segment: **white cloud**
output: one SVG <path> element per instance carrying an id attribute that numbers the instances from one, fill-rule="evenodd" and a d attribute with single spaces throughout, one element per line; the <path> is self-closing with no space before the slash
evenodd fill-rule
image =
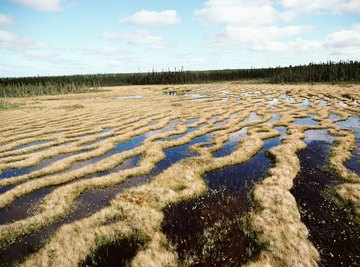
<path id="1" fill-rule="evenodd" d="M 322 40 L 307 40 L 297 36 L 295 39 L 285 40 L 284 39 L 289 39 L 289 37 L 295 36 L 312 29 L 306 26 L 295 26 L 279 27 L 275 26 L 263 27 L 240 27 L 236 28 L 227 27 L 224 33 L 218 35 L 214 40 L 217 44 L 236 45 L 241 45 L 250 50 L 284 53 L 315 52 L 331 55 L 339 55 L 345 57 L 360 58 L 360 24 L 355 24 L 347 29 L 343 29 L 330 33 Z"/>
<path id="2" fill-rule="evenodd" d="M 360 14 L 360 0 L 325 0 L 327 1 L 321 0 L 280 0 L 279 2 L 284 8 L 293 10 L 293 12 L 300 14 L 306 13 L 317 12 L 325 12 L 338 13 L 336 14 L 343 13 L 355 13 Z"/>
<path id="3" fill-rule="evenodd" d="M 29 62 L 34 63 L 45 63 L 52 68 L 72 68 L 76 70 L 76 68 L 80 68 L 85 66 L 87 65 L 80 60 L 73 57 L 68 56 L 66 57 L 53 51 L 46 49 L 38 49 L 40 50 L 36 50 L 24 51 L 23 55 Z"/>
<path id="4" fill-rule="evenodd" d="M 63 9 L 61 5 L 61 0 L 9 0 L 12 2 L 29 7 L 30 8 L 40 11 L 62 11 Z"/>
<path id="5" fill-rule="evenodd" d="M 224 32 L 216 36 L 214 41 L 219 44 L 224 44 L 241 45 L 251 50 L 263 50 L 279 52 L 283 50 L 285 46 L 280 42 L 285 38 L 296 36 L 312 29 L 308 26 L 287 26 L 283 27 L 275 26 L 253 26 L 239 27 L 230 25 L 226 27 Z"/>
<path id="6" fill-rule="evenodd" d="M 58 56 L 58 55 L 50 53 L 51 52 L 45 51 L 41 51 L 43 50 L 38 51 L 34 50 L 36 51 L 31 51 L 27 52 L 24 54 L 27 59 L 33 61 L 43 61 L 48 62 L 53 60 L 59 57 Z"/>
<path id="7" fill-rule="evenodd" d="M 360 53 L 360 24 L 355 24 L 349 29 L 345 29 L 334 32 L 328 35 L 324 44 L 324 46 L 339 49 L 353 48 L 357 48 Z"/>
<path id="8" fill-rule="evenodd" d="M 113 40 L 117 40 L 122 39 L 122 33 L 116 32 L 110 32 L 104 31 L 101 35 L 102 38 L 104 39 Z"/>
<path id="9" fill-rule="evenodd" d="M 129 53 L 128 52 L 117 48 L 109 47 L 94 47 L 90 48 L 84 49 L 84 51 L 86 54 L 95 55 L 107 56 L 114 57 L 123 57 L 128 56 Z"/>
<path id="10" fill-rule="evenodd" d="M 315 51 L 324 54 L 344 54 L 355 55 L 360 52 L 360 24 L 353 25 L 351 28 L 339 30 L 330 34 L 322 39 L 307 40 L 303 34 L 314 30 L 314 27 L 303 25 L 289 25 L 289 21 L 304 14 L 319 14 L 326 13 L 330 14 L 351 13 L 360 13 L 360 0 L 302 0 L 206 0 L 203 8 L 195 11 L 195 16 L 208 25 L 222 25 L 223 29 L 221 33 L 217 34 L 211 41 L 211 45 L 215 44 L 228 46 L 237 46 L 251 50 L 284 53 L 310 52 Z"/>
<path id="11" fill-rule="evenodd" d="M 141 10 L 128 17 L 126 17 L 119 20 L 123 23 L 138 25 L 170 25 L 177 24 L 181 22 L 181 20 L 177 15 L 177 11 L 175 10 L 166 10 L 158 12 L 155 11 Z"/>
<path id="12" fill-rule="evenodd" d="M 11 17 L 7 15 L 0 13 L 0 27 L 7 26 L 11 26 L 13 23 Z"/>
<path id="13" fill-rule="evenodd" d="M 200 20 L 209 25 L 218 24 L 230 24 L 233 26 L 248 26 L 261 25 L 266 26 L 290 20 L 303 14 L 322 13 L 340 14 L 345 13 L 353 13 L 360 14 L 360 0 L 273 0 L 207 0 L 204 5 L 204 7 L 195 11 L 194 13 Z"/>
<path id="14" fill-rule="evenodd" d="M 144 45 L 154 49 L 163 49 L 171 47 L 172 45 L 159 36 L 153 34 L 145 30 L 134 30 L 136 31 L 114 32 L 103 32 L 102 34 L 102 38 L 112 40 L 117 40 L 121 39 L 125 40 L 131 45 Z"/>
<path id="15" fill-rule="evenodd" d="M 111 60 L 109 63 L 110 66 L 114 67 L 123 66 L 127 64 L 128 62 L 121 60 Z"/>
<path id="16" fill-rule="evenodd" d="M 211 25 L 219 23 L 230 24 L 234 26 L 267 25 L 280 21 L 287 20 L 292 17 L 291 13 L 278 11 L 273 5 L 273 1 L 267 0 L 208 0 L 205 4 L 204 8 L 196 10 L 194 14 L 202 21 L 206 24 Z"/>
<path id="17" fill-rule="evenodd" d="M 2 48 L 7 49 L 14 50 L 33 49 L 46 48 L 46 45 L 39 43 L 27 38 L 21 36 L 15 35 L 9 32 L 0 30 L 0 49 Z"/>

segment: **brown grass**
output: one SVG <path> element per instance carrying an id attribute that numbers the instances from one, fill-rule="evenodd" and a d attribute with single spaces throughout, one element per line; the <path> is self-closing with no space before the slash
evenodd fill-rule
<path id="1" fill-rule="evenodd" d="M 290 190 L 300 166 L 296 153 L 307 145 L 302 141 L 305 131 L 311 129 L 326 129 L 337 138 L 332 148 L 329 165 L 347 182 L 336 189 L 340 197 L 351 204 L 355 211 L 360 217 L 359 178 L 342 164 L 351 157 L 351 152 L 355 147 L 355 135 L 350 131 L 341 129 L 328 117 L 332 113 L 339 115 L 341 121 L 359 114 L 358 106 L 341 96 L 348 92 L 360 102 L 359 86 L 346 87 L 322 85 L 280 85 L 234 84 L 223 84 L 174 86 L 165 90 L 202 94 L 203 102 L 192 102 L 192 98 L 180 94 L 176 96 L 165 96 L 161 86 L 115 88 L 92 94 L 93 100 L 81 95 L 65 95 L 54 101 L 46 97 L 15 99 L 11 102 L 27 108 L 1 111 L 0 132 L 0 171 L 35 166 L 45 159 L 49 159 L 59 155 L 83 152 L 52 163 L 36 172 L 0 180 L 0 187 L 15 185 L 12 189 L 0 195 L 0 207 L 4 208 L 15 200 L 41 188 L 57 185 L 56 189 L 43 198 L 32 215 L 9 224 L 0 226 L 0 247 L 5 247 L 19 239 L 63 218 L 69 213 L 79 195 L 87 190 L 114 186 L 134 177 L 150 173 L 154 166 L 165 157 L 164 149 L 186 144 L 197 137 L 214 132 L 213 136 L 209 143 L 192 145 L 189 150 L 197 152 L 198 156 L 181 160 L 152 179 L 150 183 L 130 188 L 120 193 L 104 208 L 88 217 L 60 227 L 43 248 L 29 257 L 22 265 L 27 266 L 75 266 L 82 262 L 99 247 L 123 239 L 135 237 L 140 238 L 145 244 L 132 261 L 133 266 L 173 266 L 178 265 L 176 253 L 160 230 L 163 216 L 162 209 L 168 205 L 203 193 L 207 186 L 201 177 L 205 172 L 246 161 L 256 154 L 263 146 L 263 140 L 280 135 L 273 127 L 284 126 L 288 128 L 287 135 L 279 146 L 270 151 L 276 162 L 266 178 L 255 187 L 252 194 L 253 209 L 248 216 L 248 230 L 254 234 L 256 245 L 261 248 L 259 256 L 247 264 L 251 266 L 316 266 L 320 255 L 308 239 L 308 232 L 301 220 L 298 208 Z M 136 148 L 116 154 L 95 163 L 74 170 L 70 169 L 75 163 L 97 158 L 115 148 L 116 144 L 150 132 L 157 131 Z M 211 153 L 221 148 L 229 139 L 230 134 L 247 127 L 247 134 L 231 154 L 220 158 L 213 158 Z M 137 166 L 98 178 L 82 179 L 86 175 L 113 169 L 127 159 L 141 154 L 141 160 Z M 294 125 L 294 119 L 307 117 L 315 113 L 319 126 Z M 143 95 L 144 99 L 116 99 L 122 95 Z M 40 141 L 52 141 L 48 143 L 15 150 L 15 148 Z M 253 122 L 243 121 L 252 113 L 257 113 L 261 119 Z M 186 133 L 192 127 L 200 128 L 175 140 L 169 140 L 171 136 Z M 294 98 L 296 103 L 287 103 L 281 96 L 286 93 Z M 306 109 L 297 105 L 303 102 L 306 97 L 312 102 Z M 271 106 L 267 103 L 276 97 L 283 103 Z M 268 122 L 274 114 L 281 114 L 280 119 L 272 123 Z M 173 120 L 179 121 L 172 127 L 165 127 Z M 191 125 L 186 122 L 194 118 L 200 119 Z M 326 105 L 318 106 L 320 99 L 326 100 Z M 226 88 L 229 92 L 225 96 L 222 91 Z M 225 97 L 230 99 L 226 102 L 220 102 Z M 348 106 L 338 105 L 341 100 Z M 254 93 L 248 96 L 245 92 Z M 224 125 L 216 126 L 223 121 Z"/>

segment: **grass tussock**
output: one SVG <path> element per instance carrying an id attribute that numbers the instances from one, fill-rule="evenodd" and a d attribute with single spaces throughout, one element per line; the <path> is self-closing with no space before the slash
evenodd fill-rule
<path id="1" fill-rule="evenodd" d="M 126 95 L 142 95 L 141 99 L 117 99 L 124 92 L 116 88 L 91 94 L 91 98 L 70 94 L 55 100 L 45 97 L 37 97 L 33 99 L 18 99 L 20 103 L 36 103 L 44 108 L 33 109 L 27 113 L 10 109 L 3 112 L 0 124 L 0 171 L 20 170 L 37 166 L 47 161 L 46 165 L 36 170 L 0 180 L 0 187 L 15 186 L 0 196 L 0 208 L 6 208 L 16 200 L 43 188 L 54 186 L 54 190 L 44 197 L 36 206 L 33 213 L 22 219 L 0 226 L 0 247 L 4 248 L 26 236 L 35 233 L 46 226 L 57 222 L 69 214 L 81 194 L 89 190 L 113 187 L 136 177 L 149 175 L 160 162 L 166 159 L 166 149 L 184 146 L 207 135 L 201 142 L 194 142 L 188 149 L 192 156 L 183 158 L 160 172 L 143 185 L 136 185 L 118 193 L 105 208 L 95 211 L 88 216 L 67 224 L 62 224 L 41 249 L 28 257 L 21 265 L 26 266 L 77 266 L 83 263 L 101 247 L 127 239 L 141 240 L 143 245 L 131 261 L 131 266 L 178 266 L 177 254 L 160 229 L 163 217 L 162 209 L 173 203 L 202 194 L 207 188 L 202 176 L 206 172 L 247 161 L 262 149 L 265 140 L 281 135 L 274 127 L 285 127 L 287 131 L 280 145 L 270 150 L 275 166 L 269 170 L 268 176 L 255 186 L 252 193 L 252 211 L 247 215 L 248 231 L 254 238 L 254 242 L 259 249 L 258 258 L 250 260 L 247 266 L 316 266 L 320 259 L 319 253 L 308 238 L 308 231 L 300 219 L 300 214 L 294 198 L 289 191 L 300 168 L 296 153 L 307 146 L 303 141 L 305 131 L 311 129 L 326 129 L 337 138 L 332 148 L 329 164 L 345 181 L 337 189 L 339 197 L 352 204 L 355 213 L 359 214 L 359 189 L 358 176 L 343 166 L 355 147 L 355 134 L 349 130 L 341 129 L 335 122 L 343 121 L 356 114 L 358 108 L 353 100 L 360 100 L 359 88 L 323 85 L 272 85 L 228 83 L 221 84 L 182 86 L 171 86 L 165 89 L 179 94 L 164 95 L 162 86 L 141 87 L 137 86 L 127 87 Z M 216 158 L 211 155 L 232 140 L 232 134 L 246 128 L 246 133 L 238 142 L 235 149 L 222 157 Z M 306 118 L 313 114 L 317 125 L 306 125 L 294 124 L 297 118 Z M 112 172 L 116 168 L 133 157 L 141 157 L 137 164 Z M 328 119 L 334 111 L 331 107 L 336 107 L 337 120 Z M 281 104 L 271 105 L 267 102 L 277 98 Z M 302 106 L 305 98 L 310 101 L 309 106 Z M 109 171 L 100 178 L 92 175 Z M 123 143 L 128 143 L 128 147 L 120 148 Z M 273 120 L 273 115 L 279 115 L 278 120 Z M 320 105 L 320 100 L 326 101 L 324 105 Z M 351 99 L 343 96 L 347 94 L 351 95 Z M 340 100 L 347 105 L 339 105 Z M 189 124 L 193 118 L 199 119 Z M 56 161 L 50 160 L 59 157 Z"/>

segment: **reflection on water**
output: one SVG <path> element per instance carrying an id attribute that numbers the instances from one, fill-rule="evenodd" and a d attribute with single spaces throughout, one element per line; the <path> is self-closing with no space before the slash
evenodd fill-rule
<path id="1" fill-rule="evenodd" d="M 299 152 L 299 157 L 301 168 L 295 180 L 293 189 L 291 191 L 295 198 L 299 207 L 301 215 L 301 219 L 309 230 L 309 239 L 316 247 L 320 253 L 321 257 L 321 266 L 358 266 L 360 262 L 360 227 L 353 224 L 351 211 L 336 205 L 333 201 L 330 195 L 336 195 L 333 191 L 335 186 L 343 182 L 332 171 L 327 168 L 326 162 L 332 142 L 335 138 L 330 136 L 325 130 L 305 131 L 305 141 L 307 144 L 307 148 Z"/>
<path id="2" fill-rule="evenodd" d="M 217 170 L 209 172 L 204 175 L 204 179 L 208 185 L 209 191 L 203 195 L 193 199 L 180 202 L 164 208 L 164 220 L 162 228 L 167 237 L 176 247 L 179 257 L 179 265 L 204 266 L 238 266 L 246 261 L 250 256 L 247 249 L 250 244 L 250 238 L 244 234 L 244 226 L 241 218 L 249 209 L 249 203 L 247 197 L 254 183 L 265 177 L 267 169 L 271 167 L 271 162 L 266 155 L 266 151 L 271 148 L 280 144 L 279 138 L 273 138 L 265 141 L 265 146 L 260 152 L 248 161 L 242 164 L 230 166 Z M 186 260 L 190 258 L 194 261 L 191 265 Z"/>

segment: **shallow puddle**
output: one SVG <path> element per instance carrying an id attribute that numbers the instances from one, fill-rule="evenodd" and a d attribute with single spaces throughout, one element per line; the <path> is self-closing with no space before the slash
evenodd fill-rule
<path id="1" fill-rule="evenodd" d="M 133 149 L 141 145 L 141 143 L 150 137 L 158 134 L 164 132 L 171 130 L 178 122 L 178 120 L 173 120 L 169 122 L 167 126 L 161 129 L 157 130 L 150 131 L 142 135 L 135 137 L 123 142 L 116 144 L 114 149 L 98 157 L 93 158 L 83 161 L 79 161 L 74 164 L 69 168 L 65 170 L 58 173 L 58 174 L 65 173 L 84 167 L 88 165 L 96 163 L 104 159 L 116 154 Z"/>
<path id="2" fill-rule="evenodd" d="M 23 259 L 28 255 L 38 250 L 46 239 L 54 233 L 61 225 L 79 220 L 88 216 L 96 212 L 109 205 L 109 202 L 118 194 L 124 190 L 133 186 L 136 186 L 150 182 L 152 178 L 169 167 L 173 164 L 187 157 L 196 156 L 196 153 L 189 150 L 190 146 L 200 142 L 204 142 L 208 141 L 212 133 L 210 133 L 193 139 L 190 143 L 181 146 L 173 147 L 164 150 L 165 158 L 156 164 L 154 169 L 147 175 L 129 178 L 123 183 L 110 187 L 102 189 L 97 189 L 85 191 L 76 201 L 75 207 L 65 219 L 50 225 L 31 235 L 25 237 L 21 240 L 3 250 L 0 250 L 0 259 L 7 254 L 7 259 L 1 262 L 9 263 Z M 13 218 L 19 219 L 24 217 L 29 209 L 30 211 L 39 200 L 47 194 L 51 192 L 55 188 L 49 187 L 34 192 L 19 199 L 18 201 L 25 204 L 23 206 L 16 204 L 17 210 L 11 211 Z M 108 255 L 100 255 L 101 259 L 93 258 L 101 262 L 105 262 L 112 261 L 113 253 Z M 114 169 L 99 173 L 92 174 L 92 177 L 86 177 L 88 178 L 100 177 L 114 171 Z M 139 157 L 128 159 L 133 162 L 127 164 L 127 167 L 132 167 L 136 165 Z M 124 255 L 118 252 L 117 259 L 114 258 L 115 262 L 120 262 Z M 111 244 L 107 250 L 112 251 L 114 247 Z M 118 246 L 115 243 L 115 248 Z"/>
<path id="3" fill-rule="evenodd" d="M 279 120 L 280 119 L 280 115 L 276 114 L 274 115 L 273 115 L 271 119 L 270 118 L 269 123 L 273 123 Z"/>
<path id="4" fill-rule="evenodd" d="M 64 131 L 60 131 L 58 132 L 54 132 L 47 134 L 50 136 L 57 135 L 65 133 Z"/>
<path id="5" fill-rule="evenodd" d="M 309 239 L 316 247 L 321 255 L 321 266 L 360 266 L 360 226 L 353 223 L 351 211 L 343 207 L 336 205 L 333 200 L 336 195 L 333 187 L 344 182 L 327 168 L 327 156 L 331 147 L 331 144 L 334 139 L 324 130 L 314 130 L 305 132 L 305 141 L 308 147 L 298 153 L 301 168 L 294 182 L 294 186 L 291 192 L 294 196 L 297 202 L 300 212 L 302 220 L 309 230 Z"/>
<path id="6" fill-rule="evenodd" d="M 243 93 L 244 96 L 248 97 L 252 96 L 256 96 L 261 95 L 261 92 L 260 91 L 256 91 L 254 92 L 251 91 Z"/>
<path id="7" fill-rule="evenodd" d="M 251 113 L 243 122 L 244 123 L 249 123 L 251 122 L 258 121 L 262 120 L 262 117 L 255 113 Z"/>
<path id="8" fill-rule="evenodd" d="M 276 98 L 272 99 L 274 100 L 268 102 L 269 105 L 272 106 L 277 105 L 282 103 Z"/>
<path id="9" fill-rule="evenodd" d="M 312 113 L 309 117 L 305 118 L 296 118 L 293 123 L 296 124 L 300 125 L 313 126 L 318 126 L 319 124 L 320 123 L 316 121 L 313 119 L 317 116 L 313 114 Z"/>
<path id="10" fill-rule="evenodd" d="M 229 139 L 223 146 L 220 150 L 216 151 L 213 153 L 213 157 L 222 157 L 231 154 L 235 149 L 239 143 L 242 138 L 246 136 L 247 132 L 247 128 L 246 127 L 230 134 L 229 135 Z"/>
<path id="11" fill-rule="evenodd" d="M 294 103 L 295 101 L 295 99 L 287 94 L 283 94 L 282 96 L 281 94 L 281 98 L 283 98 L 285 102 L 290 103 Z"/>
<path id="12" fill-rule="evenodd" d="M 349 119 L 345 121 L 337 122 L 336 125 L 344 129 L 348 129 L 352 130 L 355 135 L 356 139 L 356 147 L 352 153 L 352 155 L 350 159 L 344 163 L 344 166 L 349 169 L 353 171 L 358 175 L 360 176 L 360 118 L 358 117 L 350 117 Z"/>
<path id="13" fill-rule="evenodd" d="M 132 138 L 128 140 L 121 143 L 116 144 L 114 149 L 113 149 L 98 157 L 97 157 L 82 161 L 78 161 L 71 166 L 71 167 L 67 169 L 57 173 L 57 174 L 61 174 L 70 172 L 88 165 L 94 164 L 102 160 L 119 153 L 133 149 L 139 146 L 143 141 L 147 139 L 147 134 L 145 134 L 140 136 Z"/>
<path id="14" fill-rule="evenodd" d="M 51 186 L 37 190 L 25 195 L 14 201 L 9 205 L 1 209 L 0 210 L 0 225 L 7 224 L 18 220 L 25 219 L 42 198 L 53 191 L 55 187 Z"/>
<path id="15" fill-rule="evenodd" d="M 334 121 L 338 120 L 342 118 L 341 116 L 333 113 L 332 112 L 329 116 L 329 119 Z"/>
<path id="16" fill-rule="evenodd" d="M 45 144 L 52 142 L 54 141 L 38 141 L 34 142 L 24 145 L 17 147 L 11 150 L 14 151 L 19 150 L 27 148 L 34 146 Z"/>
<path id="17" fill-rule="evenodd" d="M 131 260 L 135 256 L 137 252 L 144 244 L 142 240 L 134 238 L 127 238 L 121 241 L 102 247 L 98 248 L 93 254 L 92 256 L 87 258 L 84 263 L 80 264 L 79 267 L 86 267 L 90 266 L 95 267 L 111 267 L 126 266 L 130 266 Z"/>
<path id="18" fill-rule="evenodd" d="M 216 100 L 213 98 L 199 98 L 197 99 L 192 99 L 191 102 L 203 102 Z"/>
<path id="19" fill-rule="evenodd" d="M 339 101 L 339 105 L 345 107 L 349 106 L 348 105 L 342 101 Z"/>
<path id="20" fill-rule="evenodd" d="M 304 108 L 306 108 L 312 103 L 307 99 L 305 99 L 302 103 L 296 104 L 296 106 Z"/>
<path id="21" fill-rule="evenodd" d="M 133 95 L 131 96 L 119 96 L 115 98 L 122 100 L 125 99 L 141 99 L 145 97 L 141 95 Z"/>
<path id="22" fill-rule="evenodd" d="M 193 93 L 187 93 L 183 95 L 186 97 L 197 98 L 205 97 L 204 96 L 204 95 Z"/>
<path id="23" fill-rule="evenodd" d="M 322 99 L 320 99 L 319 104 L 316 106 L 321 107 L 326 105 L 326 101 Z"/>
<path id="24" fill-rule="evenodd" d="M 265 146 L 260 152 L 248 161 L 242 164 L 230 166 L 217 170 L 206 173 L 204 177 L 209 189 L 205 194 L 196 198 L 174 204 L 164 209 L 164 221 L 162 227 L 163 231 L 172 244 L 176 245 L 176 250 L 179 256 L 179 264 L 189 266 L 238 266 L 246 262 L 249 257 L 248 250 L 250 246 L 250 239 L 245 234 L 242 218 L 249 210 L 249 202 L 247 198 L 250 191 L 254 183 L 265 177 L 267 171 L 271 166 L 271 162 L 266 155 L 266 151 L 271 148 L 280 144 L 280 140 L 276 138 L 265 140 Z"/>
<path id="25" fill-rule="evenodd" d="M 28 167 L 19 169 L 10 169 L 0 173 L 0 179 L 15 177 L 28 174 L 37 171 L 50 165 L 59 160 L 61 160 L 69 157 L 72 156 L 81 154 L 86 152 L 77 152 L 75 153 L 67 154 L 63 154 L 50 158 L 43 159 L 41 162 L 36 165 L 32 167 Z"/>
<path id="26" fill-rule="evenodd" d="M 198 121 L 200 119 L 198 118 L 193 118 L 195 119 L 191 119 L 186 122 L 187 125 L 190 125 Z"/>

